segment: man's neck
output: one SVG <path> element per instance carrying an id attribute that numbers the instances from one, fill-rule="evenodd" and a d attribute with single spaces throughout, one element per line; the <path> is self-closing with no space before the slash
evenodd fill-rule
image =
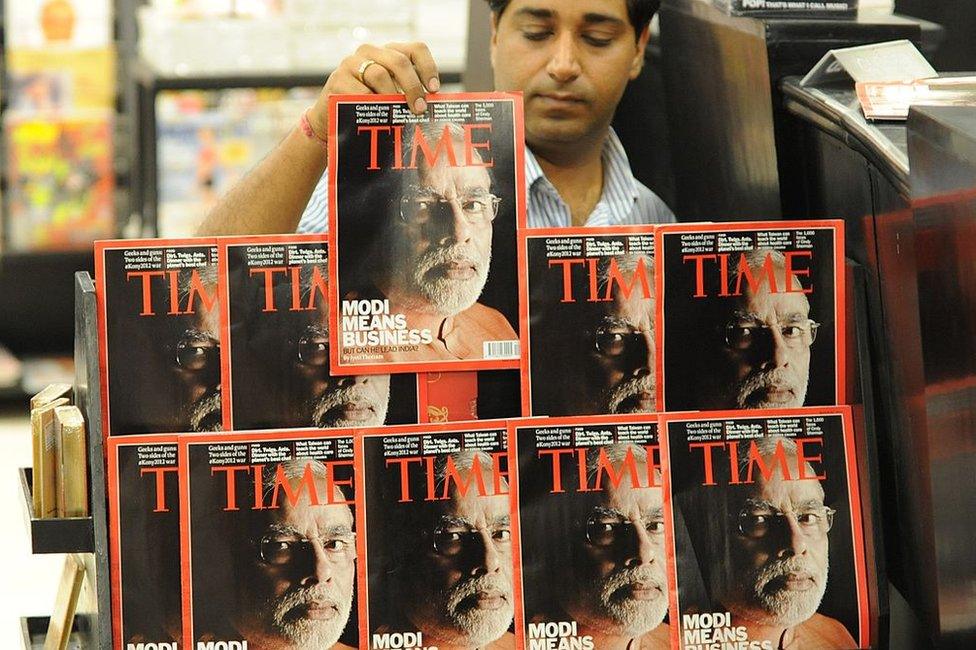
<path id="1" fill-rule="evenodd" d="M 542 170 L 569 208 L 574 226 L 583 226 L 602 196 L 604 176 L 602 152 L 608 131 L 604 131 L 601 137 L 592 140 L 586 139 L 569 144 L 560 143 L 559 145 L 533 144 L 531 148 Z"/>

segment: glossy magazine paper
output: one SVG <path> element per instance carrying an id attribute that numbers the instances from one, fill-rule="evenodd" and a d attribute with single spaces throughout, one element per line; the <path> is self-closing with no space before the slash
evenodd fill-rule
<path id="1" fill-rule="evenodd" d="M 328 247 L 326 235 L 286 235 L 219 239 L 224 294 L 227 298 L 222 322 L 229 352 L 224 357 L 224 408 L 228 429 L 376 426 L 386 423 L 417 423 L 418 413 L 417 379 L 414 374 L 334 377 L 329 370 L 329 352 L 332 342 L 328 334 Z"/>
<path id="2" fill-rule="evenodd" d="M 522 368 L 522 414 L 556 416 L 646 412 L 655 411 L 654 352 L 654 225 L 605 228 L 569 229 L 529 229 L 520 234 L 522 310 L 523 363 Z"/>
<path id="3" fill-rule="evenodd" d="M 220 384 L 220 314 L 216 239 L 201 238 L 181 240 L 131 240 L 101 241 L 95 243 L 95 272 L 103 410 L 103 429 L 106 436 L 140 433 L 207 431 L 222 428 Z"/>
<path id="4" fill-rule="evenodd" d="M 670 572 L 672 647 L 693 650 L 731 643 L 758 650 L 783 648 L 870 648 L 867 584 L 856 459 L 849 407 L 784 410 L 661 415 L 661 428 L 666 497 L 665 506 Z"/>
<path id="5" fill-rule="evenodd" d="M 522 648 L 669 648 L 668 603 L 662 477 L 660 467 L 656 418 L 639 415 L 512 420 L 509 427 L 519 462 L 512 472 L 517 481 L 519 561 L 524 606 L 517 634 Z"/>
<path id="6" fill-rule="evenodd" d="M 332 373 L 349 374 L 517 368 L 519 359 L 516 227 L 525 223 L 523 146 L 521 96 L 513 93 L 428 95 L 428 112 L 418 117 L 408 110 L 402 96 L 336 96 L 330 102 L 329 168 L 329 234 L 333 243 L 331 300 Z"/>
<path id="7" fill-rule="evenodd" d="M 514 572 L 514 544 L 510 529 L 514 516 L 506 425 L 501 421 L 476 422 L 379 428 L 356 433 L 362 465 L 357 477 L 362 503 L 359 532 L 360 582 L 367 590 L 360 606 L 362 648 L 374 649 L 393 648 L 472 647 L 496 650 L 516 647 L 512 626 L 518 595 Z"/>
<path id="8" fill-rule="evenodd" d="M 666 225 L 657 229 L 656 318 L 658 407 L 660 411 L 783 408 L 842 404 L 845 396 L 845 294 L 843 221 L 834 220 Z"/>
<path id="9" fill-rule="evenodd" d="M 253 433 L 185 436 L 180 439 L 180 477 L 184 647 L 201 647 L 212 642 L 219 647 L 309 647 L 338 650 L 356 646 L 356 515 L 354 447 L 351 434 L 334 431 L 266 431 Z"/>
<path id="10" fill-rule="evenodd" d="M 172 435 L 114 437 L 107 440 L 109 520 L 113 632 L 114 648 L 128 648 L 132 644 L 158 645 L 175 644 L 181 640 L 181 624 L 178 463 L 177 437 Z"/>

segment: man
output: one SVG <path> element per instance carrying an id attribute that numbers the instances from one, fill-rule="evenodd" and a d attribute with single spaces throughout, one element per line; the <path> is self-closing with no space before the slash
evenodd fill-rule
<path id="1" fill-rule="evenodd" d="M 181 388 L 180 424 L 173 430 L 198 432 L 222 430 L 220 366 L 220 310 L 217 285 L 217 269 L 215 265 L 199 268 L 200 289 L 209 296 L 215 297 L 209 306 L 205 300 L 193 298 L 195 289 L 191 283 L 191 274 L 185 271 L 180 273 L 178 284 L 181 303 L 188 304 L 192 300 L 193 313 L 171 317 L 167 321 L 171 334 L 170 362 L 172 372 Z"/>
<path id="2" fill-rule="evenodd" d="M 527 213 L 530 226 L 606 225 L 669 222 L 675 219 L 663 202 L 633 177 L 622 146 L 609 126 L 614 110 L 628 82 L 637 77 L 643 64 L 649 22 L 659 5 L 659 0 L 489 0 L 492 10 L 491 54 L 496 90 L 524 92 L 525 112 Z M 327 159 L 322 145 L 328 132 L 328 99 L 332 94 L 405 92 L 408 104 L 418 115 L 426 109 L 425 93 L 441 89 L 437 68 L 426 45 L 395 43 L 382 47 L 364 45 L 341 62 L 329 78 L 317 102 L 307 113 L 307 128 L 297 128 L 217 205 L 198 232 L 207 235 L 293 232 L 304 209 L 300 231 L 323 231 L 326 226 L 326 186 L 322 176 Z"/>
<path id="3" fill-rule="evenodd" d="M 397 528 L 397 534 L 390 536 L 383 554 L 393 556 L 392 574 L 370 584 L 371 593 L 378 596 L 379 602 L 371 601 L 371 618 L 377 603 L 387 604 L 388 608 L 382 619 L 371 621 L 371 648 L 381 646 L 374 641 L 378 635 L 399 632 L 420 632 L 424 647 L 436 647 L 440 650 L 498 650 L 515 648 L 514 636 L 509 630 L 514 614 L 513 565 L 511 542 L 511 506 L 507 483 L 503 477 L 496 482 L 492 476 L 493 460 L 486 452 L 466 450 L 449 456 L 441 456 L 435 461 L 436 493 L 441 494 L 448 484 L 449 500 L 420 501 L 391 510 L 391 520 Z M 400 495 L 401 477 L 396 472 L 395 482 L 391 477 L 392 495 Z M 426 484 L 419 480 L 411 494 L 426 494 Z M 457 474 L 448 479 L 447 461 L 449 457 Z M 487 485 L 487 493 L 481 496 L 475 485 Z M 458 483 L 470 486 L 462 495 Z"/>
<path id="4" fill-rule="evenodd" d="M 381 298 L 389 299 L 389 313 L 405 315 L 406 328 L 430 332 L 431 342 L 412 347 L 409 351 L 396 349 L 383 355 L 384 361 L 409 362 L 482 358 L 485 341 L 514 341 L 519 337 L 500 311 L 477 302 L 488 279 L 492 254 L 493 221 L 498 211 L 499 198 L 492 194 L 492 179 L 478 152 L 470 152 L 474 165 L 450 165 L 451 160 L 465 161 L 465 132 L 457 123 L 428 122 L 418 125 L 415 131 L 408 131 L 404 152 L 414 151 L 413 136 L 453 149 L 452 155 L 438 155 L 432 166 L 425 156 L 419 156 L 416 169 L 401 172 L 401 193 L 395 214 L 390 215 L 382 244 L 375 248 L 369 266 L 375 269 L 373 280 Z M 346 297 L 355 300 L 373 296 L 357 293 Z M 354 220 L 347 219 L 340 226 L 354 224 Z"/>
<path id="5" fill-rule="evenodd" d="M 713 326 L 690 352 L 697 360 L 688 364 L 693 378 L 684 405 L 675 405 L 675 409 L 692 408 L 710 410 L 800 407 L 804 405 L 809 379 L 811 349 L 820 324 L 810 319 L 810 304 L 797 277 L 793 275 L 791 290 L 783 291 L 787 281 L 785 256 L 776 250 L 758 249 L 745 254 L 743 262 L 759 283 L 758 289 L 743 281 L 741 297 L 715 300 L 716 306 L 710 318 L 705 319 Z M 769 276 L 761 270 L 769 256 L 777 290 L 771 290 Z"/>
<path id="6" fill-rule="evenodd" d="M 532 623 L 576 621 L 576 637 L 591 637 L 593 647 L 602 650 L 636 650 L 640 648 L 670 648 L 669 627 L 663 620 L 669 610 L 664 547 L 663 498 L 660 470 L 652 470 L 653 482 L 648 481 L 647 451 L 642 447 L 627 442 L 587 450 L 588 487 L 600 485 L 603 489 L 560 495 L 545 495 L 537 514 L 522 513 L 524 544 L 534 544 L 535 549 L 523 548 L 523 559 L 536 554 L 543 562 L 533 567 L 526 567 L 526 615 L 532 642 Z M 620 481 L 616 486 L 609 472 L 600 468 L 601 457 Z M 562 475 L 571 477 L 576 469 L 566 468 Z"/>
<path id="7" fill-rule="evenodd" d="M 782 467 L 798 467 L 797 446 L 790 438 L 768 436 L 756 440 L 756 455 L 772 470 L 768 479 L 762 472 L 753 471 L 754 482 L 734 485 L 725 477 L 715 480 L 723 487 L 699 488 L 715 495 L 705 513 L 714 519 L 710 525 L 691 529 L 695 551 L 706 565 L 706 584 L 717 609 L 731 612 L 731 627 L 745 627 L 749 641 L 768 642 L 763 646 L 779 649 L 850 649 L 858 646 L 849 632 L 838 620 L 817 613 L 827 586 L 829 533 L 835 511 L 824 505 L 824 490 L 816 478 L 785 477 Z M 739 476 L 747 476 L 750 461 L 749 442 L 738 442 Z M 801 476 L 814 477 L 818 474 L 807 461 Z"/>
<path id="8" fill-rule="evenodd" d="M 391 380 L 389 375 L 368 375 L 332 376 L 329 371 L 328 300 L 324 294 L 312 301 L 314 266 L 308 265 L 300 271 L 300 305 L 314 304 L 314 309 L 294 311 L 284 306 L 292 303 L 292 289 L 288 276 L 280 274 L 274 278 L 272 304 L 283 307 L 265 313 L 265 282 L 261 276 L 248 276 L 246 266 L 233 266 L 238 253 L 233 250 L 228 255 L 232 267 L 230 273 L 231 329 L 234 426 L 239 429 L 270 428 L 377 426 L 385 423 L 390 402 Z M 324 268 L 318 268 L 324 278 L 327 274 Z"/>
<path id="9" fill-rule="evenodd" d="M 280 508 L 250 511 L 249 540 L 239 540 L 240 556 L 237 560 L 236 610 L 229 613 L 230 622 L 251 650 L 342 650 L 352 647 L 339 642 L 348 622 L 353 603 L 356 553 L 353 514 L 341 489 L 327 479 L 325 466 L 316 460 L 295 459 L 281 464 L 284 474 L 293 490 L 299 491 L 308 465 L 313 473 L 316 495 L 331 495 L 328 503 L 311 504 L 308 490 L 301 491 L 297 505 L 279 495 Z M 274 489 L 277 464 L 266 467 L 263 485 L 266 493 Z M 271 502 L 270 494 L 265 494 L 265 502 Z"/>
<path id="10" fill-rule="evenodd" d="M 597 283 L 599 296 L 611 295 L 611 301 L 591 302 L 581 299 L 571 303 L 562 303 L 561 270 L 551 275 L 560 277 L 559 287 L 543 285 L 544 290 L 530 296 L 530 317 L 532 321 L 530 327 L 532 358 L 532 414 L 553 416 L 651 412 L 655 411 L 654 352 L 654 261 L 650 256 L 629 254 L 602 258 L 597 266 Z M 611 259 L 623 282 L 611 281 Z"/>

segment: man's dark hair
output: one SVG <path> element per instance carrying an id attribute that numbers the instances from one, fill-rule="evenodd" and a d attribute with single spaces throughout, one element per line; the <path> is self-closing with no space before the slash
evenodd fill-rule
<path id="1" fill-rule="evenodd" d="M 662 0 L 626 0 L 627 9 L 630 22 L 634 28 L 636 36 L 639 37 L 644 28 L 648 25 L 660 6 Z M 492 12 L 496 17 L 500 17 L 509 4 L 511 0 L 486 0 Z"/>

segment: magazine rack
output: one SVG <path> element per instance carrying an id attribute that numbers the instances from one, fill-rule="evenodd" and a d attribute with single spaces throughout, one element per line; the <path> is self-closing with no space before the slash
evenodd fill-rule
<path id="1" fill-rule="evenodd" d="M 94 595 L 94 601 L 88 609 L 80 605 L 74 624 L 74 632 L 84 649 L 111 648 L 111 615 L 109 568 L 109 550 L 107 536 L 106 480 L 101 422 L 101 401 L 98 362 L 97 317 L 94 282 L 88 272 L 76 272 L 74 278 L 75 347 L 74 356 L 75 373 L 74 390 L 75 402 L 84 415 L 88 434 L 88 472 L 90 483 L 91 516 L 84 518 L 49 519 L 34 519 L 29 469 L 21 469 L 20 474 L 31 537 L 32 553 L 75 553 L 85 566 L 85 578 Z M 25 648 L 32 649 L 35 638 L 42 638 L 47 628 L 47 618 L 28 617 L 21 619 Z"/>
<path id="2" fill-rule="evenodd" d="M 94 282 L 88 272 L 77 272 L 75 276 L 75 375 L 74 394 L 88 424 L 89 471 L 91 495 L 91 517 L 85 518 L 39 520 L 32 517 L 29 470 L 21 470 L 25 506 L 30 516 L 31 546 L 34 553 L 77 553 L 85 564 L 86 578 L 94 592 L 94 608 L 76 615 L 75 631 L 83 648 L 111 648 L 112 631 L 109 568 L 108 524 L 105 463 L 101 422 L 101 401 L 98 359 L 97 316 Z M 848 331 L 850 370 L 848 401 L 852 404 L 860 475 L 862 479 L 862 509 L 865 514 L 865 547 L 868 555 L 870 600 L 872 615 L 872 638 L 877 640 L 875 647 L 888 647 L 888 598 L 881 530 L 877 471 L 877 453 L 871 353 L 867 327 L 867 314 L 864 271 L 860 265 L 848 259 Z M 32 637 L 42 636 L 47 626 L 46 618 L 21 618 L 26 649 L 32 648 Z"/>

